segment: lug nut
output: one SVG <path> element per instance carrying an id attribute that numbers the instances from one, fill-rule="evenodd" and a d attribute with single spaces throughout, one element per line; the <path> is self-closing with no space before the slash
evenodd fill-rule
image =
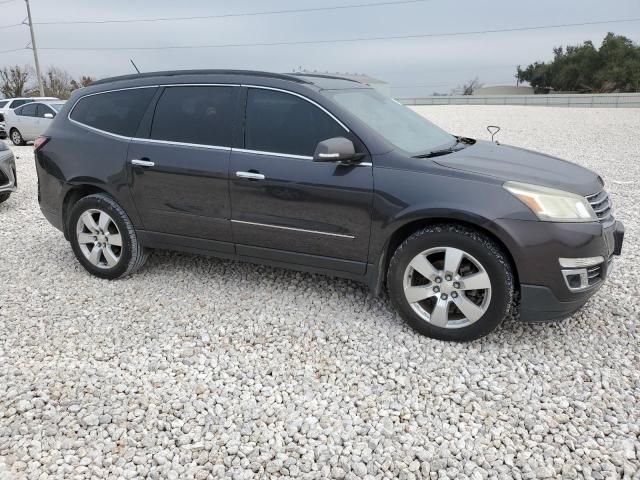
<path id="1" fill-rule="evenodd" d="M 446 300 L 448 298 L 447 294 L 443 293 L 441 296 L 442 301 L 443 300 Z"/>
<path id="2" fill-rule="evenodd" d="M 451 295 L 452 298 L 457 298 L 458 296 L 457 292 L 452 292 Z"/>
<path id="3" fill-rule="evenodd" d="M 438 286 L 434 286 L 433 289 L 434 292 L 437 293 L 441 290 L 440 289 Z"/>
<path id="4" fill-rule="evenodd" d="M 445 277 L 447 281 L 451 281 L 452 280 L 452 276 L 450 275 L 446 275 L 446 277 Z"/>
<path id="5" fill-rule="evenodd" d="M 457 289 L 460 288 L 460 283 L 458 282 L 454 282 L 453 285 L 453 287 Z"/>
<path id="6" fill-rule="evenodd" d="M 436 277 L 435 280 L 436 283 L 441 283 L 442 281 L 443 280 L 439 277 Z"/>

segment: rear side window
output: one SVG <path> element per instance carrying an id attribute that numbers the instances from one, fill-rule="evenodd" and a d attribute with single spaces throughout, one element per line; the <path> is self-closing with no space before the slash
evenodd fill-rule
<path id="1" fill-rule="evenodd" d="M 107 132 L 129 137 L 134 136 L 144 113 L 156 90 L 155 88 L 138 88 L 90 95 L 80 99 L 71 112 L 70 118 L 85 125 Z"/>
<path id="2" fill-rule="evenodd" d="M 246 115 L 245 148 L 259 151 L 306 156 L 312 156 L 319 142 L 334 137 L 345 136 L 346 132 L 336 121 L 316 106 L 301 98 L 287 93 L 261 89 L 249 89 L 248 94 Z"/>
<path id="3" fill-rule="evenodd" d="M 28 103 L 33 102 L 33 100 L 27 99 L 23 99 L 19 100 L 16 100 L 12 101 L 10 108 L 14 109 L 20 106 Z"/>
<path id="4" fill-rule="evenodd" d="M 20 108 L 15 110 L 16 114 L 21 116 L 34 117 L 36 116 L 37 108 L 37 104 L 35 104 L 31 103 L 31 104 L 24 105 L 24 106 Z"/>
<path id="5" fill-rule="evenodd" d="M 182 86 L 178 87 L 167 87 L 157 103 L 151 130 L 150 138 L 160 140 L 194 144 L 231 147 L 231 143 L 233 120 L 234 100 L 238 87 L 202 86 Z"/>

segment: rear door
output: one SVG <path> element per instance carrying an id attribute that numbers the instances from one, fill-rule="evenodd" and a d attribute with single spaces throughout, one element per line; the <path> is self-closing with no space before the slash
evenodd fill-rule
<path id="1" fill-rule="evenodd" d="M 35 136 L 37 117 L 37 104 L 33 103 L 29 103 L 13 111 L 16 114 L 14 126 L 19 130 L 24 140 L 32 140 Z"/>
<path id="2" fill-rule="evenodd" d="M 34 129 L 33 133 L 35 137 L 42 135 L 51 123 L 56 114 L 56 113 L 52 108 L 45 104 L 37 103 L 37 107 L 36 116 L 34 124 Z M 45 118 L 45 114 L 51 115 L 51 118 Z"/>
<path id="3" fill-rule="evenodd" d="M 148 131 L 140 133 L 131 142 L 128 153 L 131 191 L 145 229 L 156 243 L 182 244 L 225 252 L 234 252 L 231 236 L 228 178 L 229 161 L 238 105 L 239 87 L 220 85 L 180 85 L 163 87 L 149 121 Z"/>
<path id="4" fill-rule="evenodd" d="M 238 254 L 358 273 L 365 271 L 370 232 L 373 185 L 372 166 L 367 155 L 360 164 L 350 166 L 333 163 L 313 162 L 313 152 L 320 141 L 339 136 L 350 138 L 362 153 L 367 153 L 354 135 L 343 125 L 318 104 L 301 95 L 269 88 L 250 87 L 247 91 L 244 148 L 232 150 L 230 181 L 233 232 Z"/>

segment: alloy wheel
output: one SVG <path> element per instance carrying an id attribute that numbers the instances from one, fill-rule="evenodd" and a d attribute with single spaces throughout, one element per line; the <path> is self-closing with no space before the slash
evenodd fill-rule
<path id="1" fill-rule="evenodd" d="M 403 280 L 403 287 L 406 300 L 414 311 L 425 321 L 437 327 L 450 329 L 466 327 L 480 319 L 487 311 L 491 298 L 491 281 L 486 270 L 478 260 L 465 251 L 450 247 L 436 247 L 424 251 L 415 256 L 406 268 Z"/>
<path id="2" fill-rule="evenodd" d="M 107 269 L 116 266 L 120 260 L 122 253 L 122 236 L 116 224 L 109 214 L 99 209 L 90 209 L 81 214 L 77 222 L 76 231 L 77 238 L 80 249 L 87 260 L 96 267 Z"/>

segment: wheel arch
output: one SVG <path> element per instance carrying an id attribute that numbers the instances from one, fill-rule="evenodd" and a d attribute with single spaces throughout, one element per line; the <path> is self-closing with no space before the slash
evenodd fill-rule
<path id="1" fill-rule="evenodd" d="M 71 187 L 65 194 L 62 205 L 62 211 L 63 231 L 65 239 L 69 240 L 68 223 L 68 216 L 73 205 L 82 198 L 94 194 L 103 193 L 112 196 L 108 191 L 93 184 L 79 184 Z"/>
<path id="2" fill-rule="evenodd" d="M 415 232 L 425 227 L 440 224 L 456 224 L 477 230 L 496 242 L 504 252 L 510 264 L 514 277 L 514 286 L 519 290 L 519 277 L 517 265 L 508 246 L 509 240 L 506 233 L 497 228 L 490 228 L 491 221 L 483 217 L 469 214 L 465 212 L 461 212 L 451 215 L 421 216 L 417 218 L 408 219 L 395 225 L 391 233 L 387 237 L 377 261 L 377 274 L 374 282 L 370 285 L 373 289 L 375 294 L 379 294 L 382 290 L 386 281 L 386 276 L 390 261 L 394 251 L 405 239 Z"/>

